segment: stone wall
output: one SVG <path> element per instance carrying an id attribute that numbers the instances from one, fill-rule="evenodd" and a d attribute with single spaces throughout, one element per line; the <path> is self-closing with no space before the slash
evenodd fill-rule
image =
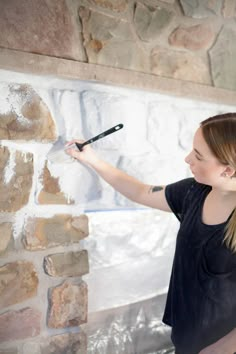
<path id="1" fill-rule="evenodd" d="M 0 47 L 26 52 L 66 59 L 113 68 L 121 68 L 129 71 L 146 73 L 159 77 L 172 78 L 176 80 L 192 82 L 210 86 L 232 90 L 236 89 L 235 45 L 236 41 L 236 6 L 234 1 L 228 0 L 215 0 L 211 1 L 199 0 L 192 1 L 182 0 L 115 0 L 62 0 L 54 2 L 25 0 L 20 2 L 16 0 L 0 2 Z"/>
<path id="2" fill-rule="evenodd" d="M 107 161 L 145 182 L 152 184 L 170 183 L 191 175 L 184 158 L 191 148 L 194 131 L 202 119 L 220 112 L 235 111 L 235 106 L 216 104 L 139 91 L 131 90 L 75 80 L 63 80 L 53 77 L 27 75 L 2 70 L 0 86 L 0 192 L 0 353 L 39 354 L 85 353 L 94 354 L 94 347 L 99 353 L 141 354 L 146 351 L 161 349 L 168 337 L 155 310 L 157 298 L 161 294 L 163 305 L 171 268 L 177 224 L 171 214 L 147 209 L 129 201 L 116 192 L 92 171 L 65 155 L 62 143 L 55 162 L 49 158 L 48 152 L 59 143 L 77 137 L 87 139 L 119 123 L 125 124 L 122 130 L 97 142 L 93 146 Z M 157 340 L 157 331 L 166 338 Z M 160 305 L 158 316 L 163 311 Z"/>
<path id="3" fill-rule="evenodd" d="M 87 343 L 86 334 L 80 329 L 81 325 L 87 322 L 87 303 L 88 291 L 87 286 L 81 277 L 89 271 L 88 256 L 87 251 L 81 248 L 80 241 L 88 236 L 88 217 L 80 212 L 75 215 L 69 213 L 44 213 L 40 215 L 40 207 L 49 204 L 67 205 L 71 202 L 61 191 L 57 178 L 52 176 L 47 166 L 47 159 L 43 163 L 42 168 L 38 169 L 37 154 L 24 151 L 31 148 L 32 143 L 42 145 L 55 141 L 57 134 L 57 129 L 55 121 L 47 105 L 31 86 L 26 84 L 13 84 L 1 83 L 0 132 L 1 145 L 0 150 L 0 260 L 0 353 L 44 354 L 49 353 L 62 354 L 66 352 L 85 354 Z M 40 182 L 41 188 L 37 196 L 37 187 Z M 12 146 L 6 146 L 8 142 Z"/>

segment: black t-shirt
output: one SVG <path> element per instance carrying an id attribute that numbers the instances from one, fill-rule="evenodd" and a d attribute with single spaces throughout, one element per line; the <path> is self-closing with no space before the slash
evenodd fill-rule
<path id="1" fill-rule="evenodd" d="M 172 339 L 177 351 L 183 354 L 197 354 L 202 349 L 220 339 L 236 327 L 236 255 L 223 243 L 224 231 L 227 222 L 215 225 L 207 225 L 202 222 L 202 210 L 205 198 L 211 190 L 210 186 L 200 184 L 192 178 L 183 180 L 166 186 L 166 197 L 170 207 L 180 222 L 180 227 L 177 237 L 175 253 L 163 322 L 172 327 Z"/>

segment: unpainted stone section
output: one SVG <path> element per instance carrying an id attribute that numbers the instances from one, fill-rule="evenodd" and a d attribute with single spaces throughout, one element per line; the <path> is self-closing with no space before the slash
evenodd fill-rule
<path id="1" fill-rule="evenodd" d="M 0 354 L 18 354 L 18 349 L 16 348 L 14 349 L 4 349 L 6 350 L 2 349 L 2 351 L 0 348 Z"/>
<path id="2" fill-rule="evenodd" d="M 165 77 L 170 77 L 181 80 L 186 81 L 190 81 L 197 82 L 203 84 L 211 84 L 211 79 L 208 67 L 206 63 L 204 63 L 202 59 L 188 52 L 183 52 L 171 51 L 160 47 L 156 47 L 152 50 L 151 59 L 151 72 L 158 75 Z"/>
<path id="3" fill-rule="evenodd" d="M 90 2 L 94 4 L 104 8 L 112 11 L 123 12 L 126 10 L 127 6 L 127 0 L 90 0 Z"/>
<path id="4" fill-rule="evenodd" d="M 82 23 L 84 42 L 89 63 L 113 66 L 120 68 L 142 71 L 144 71 L 148 64 L 148 58 L 144 52 L 140 51 L 137 43 L 130 23 L 119 19 L 92 11 L 84 7 L 79 7 L 79 13 L 80 19 Z"/>
<path id="5" fill-rule="evenodd" d="M 31 140 L 42 141 L 54 141 L 56 138 L 56 133 L 55 124 L 48 108 L 39 95 L 28 85 L 12 84 L 8 86 L 9 93 L 7 98 L 9 111 L 3 113 L 0 107 L 0 139 L 17 140 L 22 140 L 27 141 Z"/>
<path id="6" fill-rule="evenodd" d="M 49 296 L 48 328 L 58 328 L 75 327 L 87 322 L 87 287 L 86 283 L 82 282 L 78 284 L 74 284 L 68 281 L 66 281 L 61 285 L 52 289 L 51 290 Z"/>
<path id="7" fill-rule="evenodd" d="M 74 201 L 66 197 L 62 191 L 61 191 L 59 183 L 59 178 L 56 178 L 52 176 L 48 167 L 46 163 L 40 177 L 42 181 L 43 187 L 41 191 L 39 192 L 38 199 L 39 204 L 72 204 L 75 202 Z"/>
<path id="8" fill-rule="evenodd" d="M 206 18 L 210 16 L 220 16 L 221 14 L 221 8 L 222 10 L 224 0 L 213 0 L 209 1 L 201 0 L 190 0 L 192 1 L 186 0 L 180 0 L 180 3 L 182 6 L 183 11 L 186 16 L 196 18 Z"/>
<path id="9" fill-rule="evenodd" d="M 1 267 L 0 268 L 0 309 L 12 305 L 16 304 L 36 296 L 37 292 L 38 284 L 38 277 L 33 264 L 27 261 L 15 261 L 17 262 L 8 263 Z"/>
<path id="10" fill-rule="evenodd" d="M 0 47 L 14 49 L 34 53 L 64 58 L 70 58 L 80 60 L 85 60 L 82 44 L 77 42 L 81 38 L 75 35 L 76 31 L 73 24 L 72 17 L 65 0 L 57 1 L 49 1 L 43 0 L 36 2 L 29 0 L 16 1 L 0 2 Z M 47 29 L 47 34 L 44 30 Z"/>
<path id="11" fill-rule="evenodd" d="M 236 90 L 236 68 L 235 64 L 236 52 L 236 47 L 231 44 L 236 42 L 236 30 L 232 29 L 232 27 L 225 26 L 220 33 L 218 37 L 216 42 L 209 52 L 211 63 L 211 69 L 213 81 L 215 86 L 225 88 L 225 89 Z"/>
<path id="12" fill-rule="evenodd" d="M 88 217 L 85 215 L 81 215 L 77 217 L 72 217 L 68 215 L 61 214 L 49 219 L 43 218 L 29 218 L 24 228 L 22 235 L 22 241 L 25 248 L 30 251 L 40 250 L 53 247 L 67 245 L 78 242 L 82 239 L 88 236 L 89 232 L 88 227 Z"/>
<path id="13" fill-rule="evenodd" d="M 68 252 L 56 254 L 49 255 L 44 258 L 44 268 L 46 273 L 51 276 L 58 277 L 79 277 L 88 273 L 89 273 L 88 252 L 85 250 L 75 252 Z"/>
<path id="14" fill-rule="evenodd" d="M 14 212 L 19 210 L 28 203 L 29 197 L 31 190 L 32 185 L 33 169 L 33 155 L 29 153 L 22 153 L 18 151 L 15 152 L 15 164 L 14 173 L 6 184 L 5 179 L 5 170 L 8 164 L 10 156 L 10 153 L 7 147 L 0 147 L 0 167 L 2 172 L 0 175 L 0 211 L 7 212 Z"/>
<path id="15" fill-rule="evenodd" d="M 152 41 L 158 38 L 162 32 L 169 24 L 174 15 L 174 13 L 166 9 L 159 6 L 157 8 L 144 5 L 144 4 L 137 2 L 135 7 L 134 16 L 134 26 L 137 33 L 141 40 L 148 41 Z"/>
<path id="16" fill-rule="evenodd" d="M 236 16 L 236 2 L 231 0 L 224 0 L 223 8 L 222 9 L 222 13 L 225 18 L 232 18 Z"/>
<path id="17" fill-rule="evenodd" d="M 26 338 L 38 336 L 40 333 L 40 329 L 41 313 L 35 309 L 29 308 L 25 308 L 18 311 L 9 311 L 4 313 L 0 315 L 0 343 L 3 342 L 26 339 Z"/>
<path id="18" fill-rule="evenodd" d="M 195 51 L 196 50 L 206 49 L 210 47 L 213 43 L 217 34 L 213 31 L 209 25 L 205 24 L 201 24 L 189 27 L 185 27 L 181 26 L 177 28 L 173 31 L 169 37 L 169 43 L 173 46 L 181 47 L 184 48 Z"/>
<path id="19" fill-rule="evenodd" d="M 4 223 L 0 223 L 0 256 L 6 252 L 6 251 L 11 250 L 14 248 L 14 242 L 12 232 L 12 224 L 8 222 L 2 222 Z"/>

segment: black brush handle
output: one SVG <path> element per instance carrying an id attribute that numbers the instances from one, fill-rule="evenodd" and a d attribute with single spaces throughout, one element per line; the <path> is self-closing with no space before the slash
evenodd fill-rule
<path id="1" fill-rule="evenodd" d="M 79 150 L 82 151 L 83 147 L 88 144 L 90 144 L 102 138 L 119 130 L 123 128 L 123 124 L 119 124 L 115 126 L 92 138 L 88 140 L 83 143 L 80 144 L 80 143 L 75 142 L 76 145 Z"/>

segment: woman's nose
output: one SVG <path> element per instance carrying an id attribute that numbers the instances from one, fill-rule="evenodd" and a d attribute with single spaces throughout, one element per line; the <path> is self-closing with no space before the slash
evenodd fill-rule
<path id="1" fill-rule="evenodd" d="M 191 156 L 190 155 L 192 154 L 188 154 L 185 158 L 186 159 L 184 159 L 187 164 L 191 164 Z"/>

